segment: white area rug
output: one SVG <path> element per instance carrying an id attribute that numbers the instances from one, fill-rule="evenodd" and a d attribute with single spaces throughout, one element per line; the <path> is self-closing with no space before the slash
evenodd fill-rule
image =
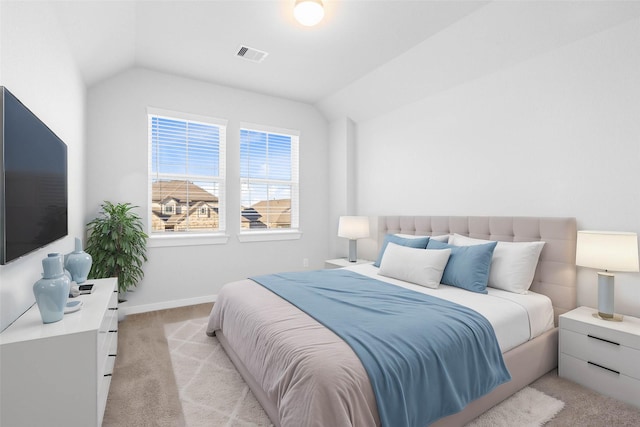
<path id="1" fill-rule="evenodd" d="M 536 427 L 541 426 L 549 421 L 564 408 L 565 403 L 531 387 L 525 387 L 525 388 L 483 414 L 467 425 L 467 427 Z"/>
<path id="2" fill-rule="evenodd" d="M 207 317 L 165 325 L 165 334 L 167 338 L 174 372 L 187 426 L 192 427 L 208 426 L 245 427 L 270 426 L 271 424 L 266 414 L 249 389 L 216 339 L 206 336 Z M 470 423 L 467 427 L 526 427 L 541 426 L 553 418 L 564 406 L 563 402 L 530 387 L 527 387 Z"/>
<path id="3" fill-rule="evenodd" d="M 216 338 L 208 337 L 206 333 L 207 317 L 165 325 L 165 335 L 168 341 L 172 364 L 187 427 L 213 426 L 238 427 L 272 426 L 271 422 L 228 357 Z"/>

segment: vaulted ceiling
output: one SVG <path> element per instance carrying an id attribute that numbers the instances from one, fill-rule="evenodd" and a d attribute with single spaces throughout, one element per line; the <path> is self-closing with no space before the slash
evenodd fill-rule
<path id="1" fill-rule="evenodd" d="M 312 103 L 343 87 L 482 6 L 483 2 L 468 1 L 424 2 L 384 1 L 326 1 L 326 16 L 319 26 L 308 28 L 295 22 L 292 15 L 293 0 L 233 1 L 74 1 L 53 3 L 88 86 L 126 67 L 140 66 L 202 80 Z M 260 63 L 253 63 L 235 56 L 241 44 L 267 52 L 268 56 Z"/>
<path id="2" fill-rule="evenodd" d="M 180 0 L 77 0 L 51 2 L 88 87 L 131 67 L 143 67 L 186 77 L 318 105 L 327 110 L 346 109 L 352 96 L 370 95 L 378 89 L 389 91 L 392 97 L 405 90 L 408 96 L 424 96 L 542 53 L 640 15 L 640 1 L 537 1 L 325 0 L 325 18 L 318 26 L 309 28 L 295 22 L 292 15 L 293 0 L 202 0 L 198 1 Z M 267 52 L 268 56 L 259 64 L 236 56 L 241 45 Z M 340 114 L 359 115 L 343 110 Z"/>

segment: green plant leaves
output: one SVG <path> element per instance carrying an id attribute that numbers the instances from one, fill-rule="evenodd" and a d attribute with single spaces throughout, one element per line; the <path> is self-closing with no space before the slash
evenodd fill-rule
<path id="1" fill-rule="evenodd" d="M 133 210 L 136 206 L 126 203 L 114 204 L 106 200 L 101 206 L 102 210 L 99 216 L 87 223 L 89 235 L 85 251 L 91 255 L 94 261 L 88 278 L 118 277 L 119 292 L 125 292 L 134 287 L 145 276 L 142 267 L 143 263 L 147 261 L 146 250 L 147 237 L 141 219 Z"/>

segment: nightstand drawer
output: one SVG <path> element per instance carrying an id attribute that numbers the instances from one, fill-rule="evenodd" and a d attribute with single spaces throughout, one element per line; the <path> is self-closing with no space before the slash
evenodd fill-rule
<path id="1" fill-rule="evenodd" d="M 634 378 L 640 380 L 640 351 L 623 345 L 607 338 L 606 336 L 600 336 L 593 334 L 585 335 L 565 329 L 560 329 L 560 352 L 569 355 L 587 362 L 591 362 Z"/>
<path id="2" fill-rule="evenodd" d="M 559 359 L 559 372 L 560 376 L 568 379 L 599 392 L 636 406 L 640 408 L 640 380 L 635 379 L 626 375 L 615 373 L 566 354 L 561 353 Z"/>
<path id="3" fill-rule="evenodd" d="M 576 310 L 583 309 L 580 317 L 576 315 L 572 318 L 573 311 L 559 317 L 559 328 L 569 330 L 585 335 L 591 335 L 606 339 L 640 351 L 640 329 L 638 329 L 638 320 L 630 316 L 625 316 L 622 322 L 609 322 L 597 319 L 588 314 L 588 309 L 584 310 L 582 307 Z"/>

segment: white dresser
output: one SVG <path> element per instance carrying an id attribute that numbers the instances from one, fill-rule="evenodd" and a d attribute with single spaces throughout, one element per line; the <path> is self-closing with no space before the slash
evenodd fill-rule
<path id="1" fill-rule="evenodd" d="M 116 356 L 118 319 L 117 310 L 118 298 L 116 278 L 86 281 L 95 285 L 93 293 L 75 298 L 84 302 L 82 308 L 77 312 L 66 314 L 61 321 L 49 324 L 43 324 L 36 304 L 0 334 L 0 405 L 0 426 L 43 426 L 88 427 L 101 425 Z"/>
<path id="2" fill-rule="evenodd" d="M 640 408 L 640 319 L 625 315 L 622 322 L 606 321 L 593 317 L 597 310 L 586 307 L 580 307 L 559 317 L 559 375 L 599 392 L 636 406 Z"/>

